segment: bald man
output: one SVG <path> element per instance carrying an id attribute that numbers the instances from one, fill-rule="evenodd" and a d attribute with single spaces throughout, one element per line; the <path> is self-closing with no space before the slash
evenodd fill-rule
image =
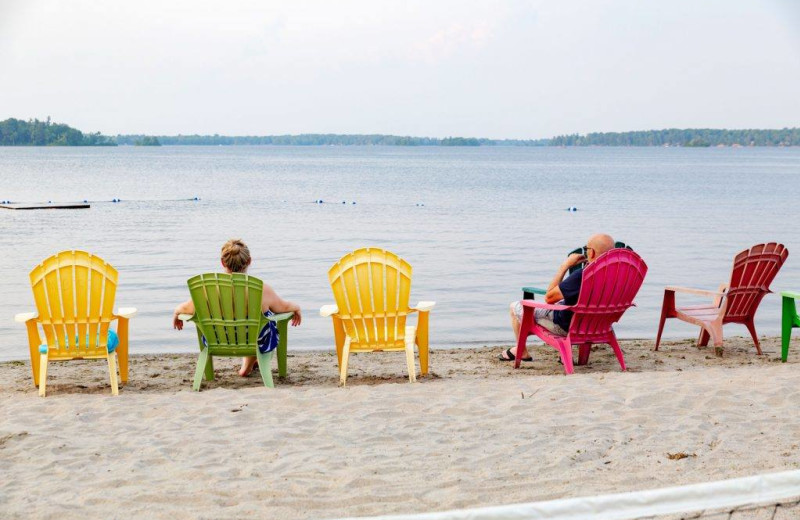
<path id="1" fill-rule="evenodd" d="M 601 255 L 614 247 L 614 239 L 606 234 L 597 234 L 590 237 L 585 247 L 587 255 L 577 254 L 571 254 L 561 265 L 548 287 L 544 302 L 551 304 L 573 305 L 577 303 L 582 280 L 583 266 L 565 278 L 564 277 L 571 267 L 580 264 L 589 264 Z M 566 336 L 573 315 L 571 311 L 556 311 L 536 308 L 534 312 L 534 318 L 536 323 L 554 334 Z M 510 310 L 511 322 L 515 337 L 518 341 L 523 309 L 521 301 L 511 303 Z M 505 350 L 499 358 L 504 361 L 515 361 L 517 346 Z M 522 359 L 524 361 L 532 361 L 532 357 Z"/>

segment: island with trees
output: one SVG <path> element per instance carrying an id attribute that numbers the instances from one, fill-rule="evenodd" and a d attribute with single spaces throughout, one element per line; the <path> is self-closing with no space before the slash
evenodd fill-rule
<path id="1" fill-rule="evenodd" d="M 144 136 L 134 141 L 134 146 L 162 146 L 158 138 L 153 136 Z"/>
<path id="2" fill-rule="evenodd" d="M 778 130 L 747 129 L 743 130 L 711 129 L 671 129 L 642 131 L 591 133 L 582 136 L 578 134 L 558 136 L 551 139 L 549 145 L 554 146 L 671 146 L 694 147 L 725 146 L 800 146 L 800 128 L 786 128 Z"/>
<path id="3" fill-rule="evenodd" d="M 49 116 L 44 122 L 34 118 L 27 121 L 11 118 L 0 122 L 0 146 L 116 146 L 117 142 L 113 138 L 97 133 L 84 133 L 65 124 L 52 123 Z"/>

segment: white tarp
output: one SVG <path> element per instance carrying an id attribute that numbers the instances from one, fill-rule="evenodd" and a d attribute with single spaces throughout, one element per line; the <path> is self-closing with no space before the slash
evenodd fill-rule
<path id="1" fill-rule="evenodd" d="M 761 504 L 773 504 L 788 499 L 800 497 L 800 470 L 790 471 L 682 486 L 616 494 L 592 496 L 491 507 L 407 515 L 392 515 L 364 518 L 358 520 L 584 520 L 629 520 L 649 516 L 719 510 Z"/>

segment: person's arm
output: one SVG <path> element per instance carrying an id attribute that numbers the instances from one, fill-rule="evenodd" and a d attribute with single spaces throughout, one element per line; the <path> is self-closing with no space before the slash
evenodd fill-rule
<path id="1" fill-rule="evenodd" d="M 564 299 L 563 295 L 560 289 L 559 285 L 570 268 L 586 260 L 585 256 L 577 253 L 573 253 L 562 263 L 553 279 L 552 280 L 545 295 L 545 302 L 549 304 L 554 304 Z"/>
<path id="2" fill-rule="evenodd" d="M 290 301 L 284 300 L 267 284 L 264 285 L 262 300 L 262 311 L 270 310 L 276 313 L 293 312 L 294 314 L 291 320 L 292 326 L 299 326 L 302 320 L 301 311 L 300 306 Z"/>
<path id="3" fill-rule="evenodd" d="M 195 310 L 193 303 L 191 299 L 178 305 L 175 309 L 173 316 L 173 327 L 178 330 L 182 330 L 183 326 L 183 321 L 178 318 L 178 314 L 194 314 Z"/>

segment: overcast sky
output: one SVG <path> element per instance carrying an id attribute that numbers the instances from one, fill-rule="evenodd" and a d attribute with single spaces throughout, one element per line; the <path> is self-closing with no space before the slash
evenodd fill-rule
<path id="1" fill-rule="evenodd" d="M 713 0 L 389 1 L 147 1 L 68 1 L 0 0 L 0 118 L 47 118 L 85 130 L 109 133 L 266 135 L 308 133 L 378 133 L 442 137 L 450 135 L 501 138 L 539 138 L 560 134 L 678 127 L 775 128 L 800 125 L 800 0 Z"/>

